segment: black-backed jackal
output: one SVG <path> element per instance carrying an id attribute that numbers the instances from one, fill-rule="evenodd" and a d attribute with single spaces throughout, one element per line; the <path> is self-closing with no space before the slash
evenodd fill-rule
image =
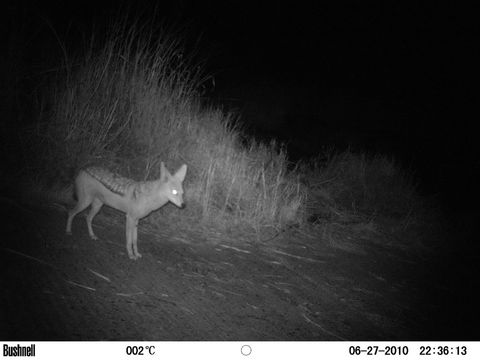
<path id="1" fill-rule="evenodd" d="M 75 189 L 78 201 L 75 207 L 69 211 L 66 229 L 66 234 L 71 234 L 72 221 L 76 214 L 82 211 L 91 205 L 90 211 L 86 218 L 89 235 L 93 239 L 97 239 L 92 228 L 92 220 L 104 204 L 126 213 L 126 247 L 129 258 L 135 260 L 142 257 L 137 248 L 137 233 L 138 221 L 164 205 L 169 201 L 181 208 L 185 207 L 183 199 L 183 189 L 182 185 L 187 171 L 187 165 L 182 165 L 175 174 L 171 175 L 162 161 L 160 179 L 153 181 L 137 182 L 114 174 L 102 168 L 96 167 L 89 167 L 81 170 L 75 180 Z"/>

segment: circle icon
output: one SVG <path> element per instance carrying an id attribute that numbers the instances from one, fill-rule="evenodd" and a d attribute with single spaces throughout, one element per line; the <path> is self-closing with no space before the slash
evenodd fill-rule
<path id="1" fill-rule="evenodd" d="M 250 346 L 248 345 L 244 345 L 241 347 L 241 351 L 242 355 L 247 356 L 249 356 L 251 354 L 252 350 Z"/>

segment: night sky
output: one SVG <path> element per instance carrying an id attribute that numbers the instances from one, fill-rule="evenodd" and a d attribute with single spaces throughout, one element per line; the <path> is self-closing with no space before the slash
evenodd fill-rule
<path id="1" fill-rule="evenodd" d="M 206 84 L 205 98 L 226 108 L 241 111 L 241 119 L 250 133 L 262 139 L 278 139 L 286 143 L 292 160 L 313 157 L 332 146 L 342 150 L 349 146 L 355 150 L 392 155 L 406 167 L 416 173 L 423 191 L 428 194 L 442 193 L 451 206 L 472 204 L 477 191 L 479 161 L 477 155 L 475 124 L 478 117 L 473 112 L 477 79 L 473 70 L 478 62 L 478 44 L 474 37 L 475 23 L 472 9 L 435 2 L 369 1 L 264 2 L 260 1 L 183 1 L 109 1 L 12 2 L 4 7 L 2 22 L 7 34 L 12 23 L 21 24 L 31 35 L 22 53 L 23 59 L 32 69 L 41 62 L 40 58 L 61 56 L 61 52 L 49 26 L 53 28 L 70 49 L 80 46 L 82 34 L 94 24 L 100 30 L 124 5 L 130 13 L 150 14 L 156 13 L 159 20 L 183 30 L 188 50 L 195 50 L 199 58 L 206 59 L 206 70 L 216 79 Z"/>

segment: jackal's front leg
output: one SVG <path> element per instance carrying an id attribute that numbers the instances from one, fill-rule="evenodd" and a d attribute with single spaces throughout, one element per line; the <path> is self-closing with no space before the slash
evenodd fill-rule
<path id="1" fill-rule="evenodd" d="M 134 255 L 137 259 L 142 257 L 142 256 L 138 251 L 137 243 L 138 235 L 138 219 L 135 219 L 133 228 L 132 232 L 133 240 L 133 251 Z"/>
<path id="2" fill-rule="evenodd" d="M 126 217 L 126 247 L 129 258 L 133 260 L 136 260 L 137 258 L 133 251 L 133 235 L 134 223 L 135 223 L 134 219 L 127 214 Z"/>

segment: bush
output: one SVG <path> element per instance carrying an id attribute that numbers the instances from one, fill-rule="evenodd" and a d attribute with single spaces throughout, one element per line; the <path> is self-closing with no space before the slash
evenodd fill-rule
<path id="1" fill-rule="evenodd" d="M 51 110 L 43 112 L 36 129 L 37 174 L 41 177 L 71 183 L 78 168 L 91 164 L 102 165 L 140 181 L 159 177 L 160 161 L 164 161 L 171 172 L 182 163 L 187 163 L 186 198 L 190 205 L 189 215 L 210 223 L 245 223 L 255 227 L 264 226 L 281 226 L 286 223 L 302 221 L 305 195 L 295 175 L 288 172 L 285 152 L 272 143 L 267 145 L 244 139 L 241 130 L 236 124 L 236 115 L 202 104 L 199 99 L 203 83 L 208 79 L 197 64 L 185 54 L 181 41 L 163 31 L 156 31 L 151 28 L 117 24 L 102 42 L 93 36 L 88 48 L 76 56 L 65 55 L 65 63 L 49 81 L 50 86 L 43 90 L 42 108 Z"/>
<path id="2" fill-rule="evenodd" d="M 318 158 L 309 165 L 303 165 L 303 171 L 310 190 L 309 207 L 309 212 L 321 217 L 347 217 L 351 215 L 366 217 L 371 217 L 377 215 L 398 218 L 407 217 L 419 204 L 419 199 L 413 177 L 404 171 L 394 160 L 382 155 L 370 156 L 364 153 L 356 154 L 348 150 L 342 153 L 331 153 L 322 159 Z"/>

